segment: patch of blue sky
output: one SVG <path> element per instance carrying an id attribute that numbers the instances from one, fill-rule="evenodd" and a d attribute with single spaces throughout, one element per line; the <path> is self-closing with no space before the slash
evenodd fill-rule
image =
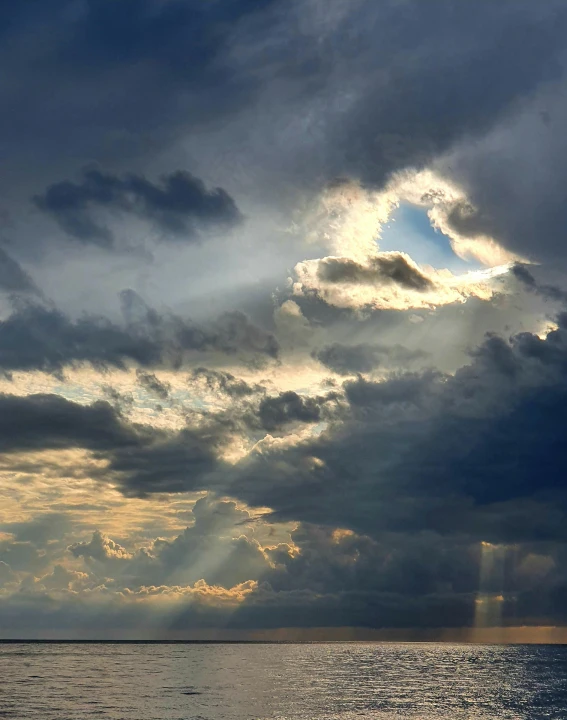
<path id="1" fill-rule="evenodd" d="M 328 422 L 324 421 L 326 422 L 320 422 L 313 426 L 311 429 L 312 434 L 318 436 L 326 430 L 328 426 Z"/>
<path id="2" fill-rule="evenodd" d="M 457 274 L 472 270 L 482 269 L 481 265 L 475 260 L 466 261 L 457 256 L 452 249 L 449 238 L 439 231 L 433 228 L 425 210 L 407 203 L 402 203 L 398 209 L 394 212 L 389 223 L 383 227 L 380 251 L 401 251 L 406 253 L 416 262 L 420 265 L 429 265 L 435 268 L 446 268 Z"/>
<path id="3" fill-rule="evenodd" d="M 83 386 L 73 383 L 61 382 L 63 383 L 54 384 L 48 392 L 61 396 L 66 400 L 80 404 L 90 404 L 95 401 L 100 399 L 100 396 L 96 393 L 88 386 Z"/>

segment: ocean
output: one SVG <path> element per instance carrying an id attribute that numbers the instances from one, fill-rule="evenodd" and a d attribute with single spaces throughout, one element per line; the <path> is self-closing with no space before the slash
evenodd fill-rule
<path id="1" fill-rule="evenodd" d="M 0 718 L 71 720 L 86 718 L 153 720 L 235 720 L 270 719 L 287 720 L 375 718 L 381 720 L 417 719 L 422 720 L 534 720 L 567 717 L 567 646 L 491 646 L 436 644 L 367 644 L 363 643 L 307 644 L 47 644 L 0 644 Z"/>

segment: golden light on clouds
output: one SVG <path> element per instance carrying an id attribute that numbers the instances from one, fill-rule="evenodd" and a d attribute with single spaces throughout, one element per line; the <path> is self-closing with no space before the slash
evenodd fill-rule
<path id="1" fill-rule="evenodd" d="M 316 293 L 331 305 L 341 308 L 358 309 L 368 308 L 401 310 L 414 309 L 433 309 L 439 306 L 465 302 L 469 296 L 487 300 L 502 289 L 493 284 L 494 279 L 508 272 L 512 263 L 521 258 L 505 250 L 492 238 L 481 236 L 470 238 L 458 233 L 449 222 L 450 215 L 457 208 L 470 206 L 463 191 L 430 170 L 417 172 L 409 170 L 394 175 L 381 192 L 366 189 L 352 181 L 338 182 L 324 191 L 314 208 L 302 219 L 307 238 L 330 251 L 328 258 L 307 259 L 296 264 L 291 282 L 295 297 Z M 486 266 L 486 270 L 455 274 L 444 268 L 420 267 L 405 253 L 380 253 L 380 240 L 383 227 L 401 203 L 408 203 L 427 212 L 432 226 L 447 236 L 453 250 L 458 257 L 477 260 Z M 387 261 L 394 255 L 402 258 L 407 268 L 427 279 L 428 286 L 416 288 L 411 285 L 374 274 L 375 260 Z M 329 260 L 354 262 L 358 268 L 356 279 L 339 282 L 325 280 L 321 273 L 322 266 Z"/>

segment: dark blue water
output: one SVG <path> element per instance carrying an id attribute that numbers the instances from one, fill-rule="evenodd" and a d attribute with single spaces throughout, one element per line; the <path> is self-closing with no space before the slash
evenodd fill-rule
<path id="1" fill-rule="evenodd" d="M 392 720 L 405 718 L 458 720 L 567 718 L 567 646 L 498 646 L 367 644 L 260 645 L 130 645 L 16 644 L 0 646 L 0 717 L 68 720 L 82 718 L 132 718 L 138 720 L 278 718 L 288 720 L 372 718 Z"/>

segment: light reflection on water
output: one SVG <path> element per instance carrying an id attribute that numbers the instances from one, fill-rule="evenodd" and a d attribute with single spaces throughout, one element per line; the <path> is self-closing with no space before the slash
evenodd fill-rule
<path id="1" fill-rule="evenodd" d="M 280 720 L 307 720 L 311 718 L 376 718 L 380 720 L 399 720 L 403 718 L 461 720 L 539 720 L 545 718 L 567 718 L 567 646 L 490 646 L 346 643 L 294 645 L 75 645 L 69 644 L 47 645 L 22 644 L 0 645 L 0 717 L 52 720 L 91 718 L 154 720 L 197 718 L 215 720 L 242 720 L 250 718 L 276 718 Z"/>

